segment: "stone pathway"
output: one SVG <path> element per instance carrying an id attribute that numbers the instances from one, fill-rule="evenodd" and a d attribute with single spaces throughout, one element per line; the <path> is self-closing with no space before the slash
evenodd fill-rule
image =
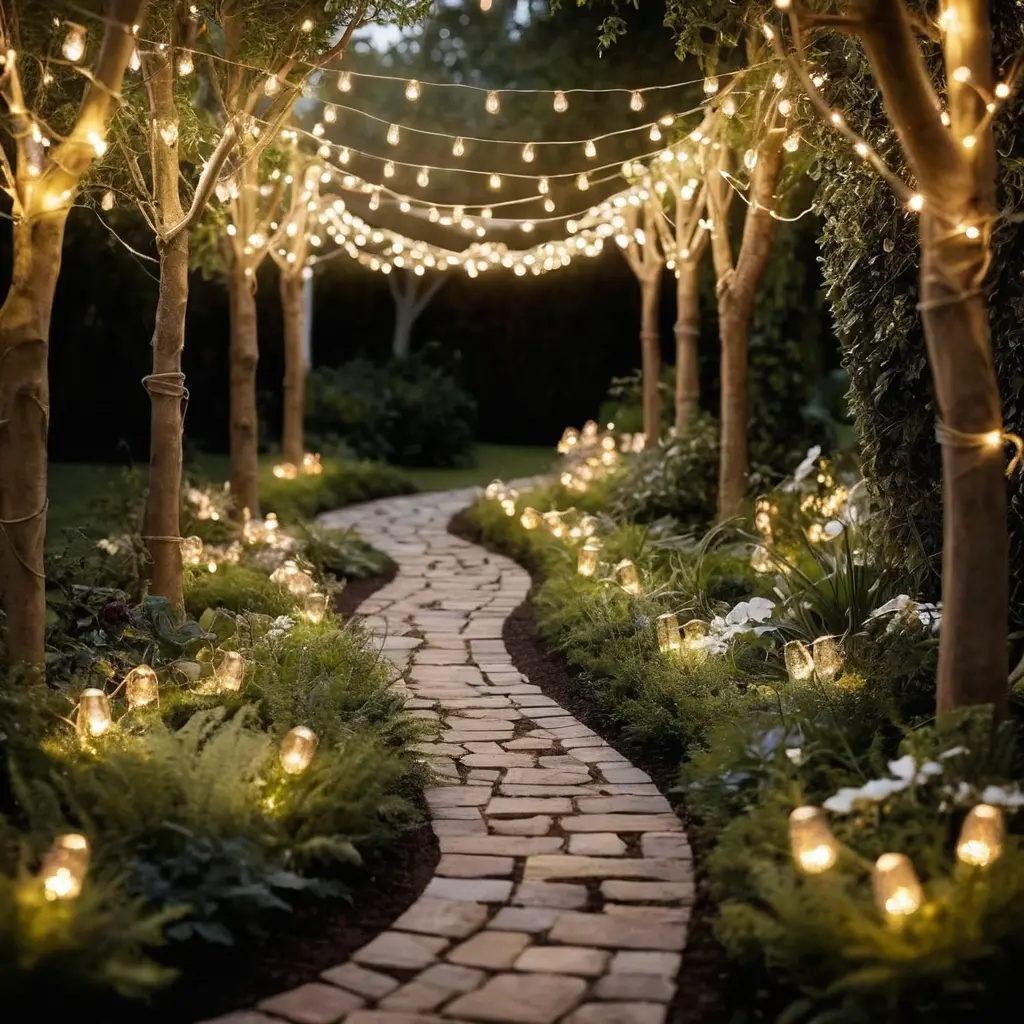
<path id="1" fill-rule="evenodd" d="M 359 609 L 402 675 L 413 715 L 439 722 L 438 740 L 421 747 L 444 784 L 425 793 L 442 854 L 435 875 L 419 899 L 385 932 L 316 981 L 262 1001 L 258 1009 L 220 1017 L 217 1024 L 442 1024 L 449 1020 L 514 1024 L 663 1024 L 673 995 L 695 889 L 691 852 L 679 821 L 650 778 L 516 671 L 502 641 L 502 622 L 527 595 L 530 577 L 515 563 L 447 534 L 449 517 L 474 500 L 474 490 L 384 500 L 324 515 L 326 526 L 356 527 L 365 539 L 398 562 L 400 574 Z"/>

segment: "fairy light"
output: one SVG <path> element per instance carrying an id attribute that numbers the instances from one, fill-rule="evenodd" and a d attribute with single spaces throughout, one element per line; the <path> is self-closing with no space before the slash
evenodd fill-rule
<path id="1" fill-rule="evenodd" d="M 706 96 L 712 96 L 718 93 L 720 86 L 719 80 L 717 76 L 710 76 L 705 78 L 703 85 L 703 90 Z"/>
<path id="2" fill-rule="evenodd" d="M 994 92 L 995 96 L 1000 99 L 1005 99 L 1009 97 L 1011 92 L 1010 87 L 1007 83 L 1001 82 L 995 85 Z"/>
<path id="3" fill-rule="evenodd" d="M 876 903 L 883 914 L 887 915 L 889 920 L 897 920 L 915 913 L 920 907 L 924 899 L 924 894 L 913 865 L 906 855 L 898 853 L 885 853 L 876 860 L 872 880 Z"/>
<path id="4" fill-rule="evenodd" d="M 940 114 L 940 119 L 942 124 L 948 128 L 951 124 L 951 118 L 949 114 L 946 110 L 942 110 Z"/>
<path id="5" fill-rule="evenodd" d="M 869 150 L 867 145 L 862 142 L 857 142 L 854 148 L 856 153 L 862 158 L 867 159 L 869 155 Z"/>
<path id="6" fill-rule="evenodd" d="M 580 173 L 576 179 L 576 187 L 581 191 L 587 191 L 590 187 L 589 179 L 586 173 Z"/>
<path id="7" fill-rule="evenodd" d="M 133 47 L 132 53 L 129 59 L 129 69 L 133 72 L 138 72 L 141 67 L 141 58 L 137 47 Z"/>
<path id="8" fill-rule="evenodd" d="M 649 133 L 649 137 L 652 142 L 660 142 L 662 138 L 662 134 L 658 125 L 656 124 L 651 126 Z"/>
<path id="9" fill-rule="evenodd" d="M 453 143 L 452 152 L 455 157 L 462 157 L 465 152 L 465 146 L 464 141 L 461 137 L 457 137 Z"/>
<path id="10" fill-rule="evenodd" d="M 265 96 L 272 98 L 280 93 L 282 84 L 280 78 L 275 74 L 271 74 L 265 81 L 263 89 Z"/>
<path id="11" fill-rule="evenodd" d="M 331 104 L 327 104 L 323 107 L 322 115 L 324 122 L 332 124 L 337 122 L 337 108 Z"/>
<path id="12" fill-rule="evenodd" d="M 975 867 L 988 867 L 1002 854 L 1005 837 L 1005 824 L 1002 811 L 999 807 L 986 804 L 978 804 L 969 811 L 963 823 L 957 844 L 957 857 L 962 863 Z"/>
<path id="13" fill-rule="evenodd" d="M 818 807 L 804 806 L 794 809 L 789 816 L 789 831 L 791 851 L 794 859 L 802 870 L 808 874 L 821 874 L 835 865 L 838 855 L 838 845 L 829 826 L 825 812 Z"/>
<path id="14" fill-rule="evenodd" d="M 533 143 L 527 143 L 523 148 L 521 156 L 523 161 L 528 163 L 533 161 L 535 157 L 535 152 Z"/>
<path id="15" fill-rule="evenodd" d="M 166 146 L 170 147 L 174 146 L 178 139 L 178 126 L 176 122 L 172 121 L 156 121 L 158 133 Z"/>
<path id="16" fill-rule="evenodd" d="M 779 113 L 784 117 L 788 117 L 792 111 L 792 103 L 788 98 L 784 98 L 779 101 L 778 106 Z"/>
<path id="17" fill-rule="evenodd" d="M 416 181 L 418 186 L 425 189 L 429 184 L 429 169 L 425 166 L 420 169 L 417 175 Z"/>
<path id="18" fill-rule="evenodd" d="M 113 190 L 107 190 L 103 195 L 101 199 L 101 209 L 108 212 L 114 208 L 115 204 L 115 196 Z"/>
<path id="19" fill-rule="evenodd" d="M 72 63 L 78 63 L 85 55 L 87 40 L 86 29 L 82 26 L 68 21 L 68 30 L 63 41 L 61 50 L 64 57 Z"/>
<path id="20" fill-rule="evenodd" d="M 305 34 L 310 34 L 316 25 L 312 19 L 307 17 L 302 22 L 299 27 L 301 32 Z"/>
<path id="21" fill-rule="evenodd" d="M 537 186 L 539 193 L 543 195 L 547 194 L 550 187 L 548 177 L 543 177 L 538 180 Z"/>
<path id="22" fill-rule="evenodd" d="M 186 77 L 192 74 L 194 70 L 194 65 L 192 57 L 189 53 L 185 53 L 181 57 L 178 64 L 178 71 L 180 76 Z"/>
<path id="23" fill-rule="evenodd" d="M 844 123 L 844 119 L 840 113 L 836 112 L 832 112 L 830 116 L 830 120 L 833 125 L 837 127 L 842 127 Z"/>
<path id="24" fill-rule="evenodd" d="M 339 91 L 346 92 L 351 92 L 353 83 L 351 73 L 347 71 L 342 71 L 339 75 L 337 85 Z"/>
<path id="25" fill-rule="evenodd" d="M 485 108 L 488 113 L 494 115 L 500 112 L 500 101 L 499 94 L 495 91 L 490 91 L 485 101 Z"/>
<path id="26" fill-rule="evenodd" d="M 104 138 L 96 131 L 90 131 L 87 136 L 87 140 L 92 147 L 97 157 L 101 157 L 108 151 L 108 144 Z"/>
<path id="27" fill-rule="evenodd" d="M 971 80 L 972 74 L 969 67 L 962 65 L 953 70 L 952 76 L 955 81 L 959 83 L 965 83 Z"/>
<path id="28" fill-rule="evenodd" d="M 386 136 L 386 141 L 393 146 L 398 146 L 400 139 L 400 130 L 398 125 L 394 123 L 389 125 Z"/>
<path id="29" fill-rule="evenodd" d="M 635 89 L 630 96 L 630 109 L 635 112 L 640 112 L 644 106 L 644 100 L 641 92 Z"/>
<path id="30" fill-rule="evenodd" d="M 368 204 L 370 210 L 374 211 L 379 208 L 380 200 L 380 194 L 379 190 L 374 190 L 370 196 Z"/>
<path id="31" fill-rule="evenodd" d="M 974 135 L 967 135 L 962 140 L 962 146 L 966 149 L 972 149 L 976 146 L 977 140 Z"/>
<path id="32" fill-rule="evenodd" d="M 827 79 L 826 75 L 820 72 L 812 75 L 812 84 L 819 89 L 823 86 Z"/>
<path id="33" fill-rule="evenodd" d="M 553 102 L 553 108 L 556 113 L 564 113 L 568 108 L 568 101 L 564 91 L 558 90 L 554 93 Z"/>
<path id="34" fill-rule="evenodd" d="M 796 152 L 799 148 L 801 140 L 799 134 L 793 134 L 786 138 L 783 143 L 783 147 L 788 153 Z"/>
<path id="35" fill-rule="evenodd" d="M 384 178 L 390 178 L 394 177 L 396 170 L 394 162 L 389 160 L 384 164 L 383 171 Z"/>
<path id="36" fill-rule="evenodd" d="M 791 5 L 791 0 L 775 0 L 775 6 L 780 10 L 786 10 L 790 9 Z"/>
<path id="37" fill-rule="evenodd" d="M 318 742 L 318 737 L 312 730 L 304 726 L 296 726 L 288 732 L 282 741 L 280 751 L 280 759 L 283 770 L 288 774 L 295 775 L 300 774 L 306 770 L 312 762 Z"/>
<path id="38" fill-rule="evenodd" d="M 909 210 L 916 213 L 921 211 L 923 209 L 925 202 L 924 196 L 919 193 L 912 194 L 907 202 L 907 206 Z"/>
<path id="39" fill-rule="evenodd" d="M 413 103 L 418 100 L 422 93 L 422 87 L 420 82 L 416 80 L 410 80 L 407 84 L 405 90 L 405 98 Z"/>
<path id="40" fill-rule="evenodd" d="M 90 847 L 86 837 L 78 833 L 65 833 L 55 837 L 39 871 L 38 877 L 42 882 L 43 892 L 47 901 L 66 900 L 73 899 L 80 895 L 91 857 Z"/>
<path id="41" fill-rule="evenodd" d="M 588 140 L 584 146 L 584 154 L 589 159 L 595 159 L 597 155 L 596 143 L 592 140 Z"/>
<path id="42" fill-rule="evenodd" d="M 751 171 L 756 167 L 758 160 L 758 155 L 755 149 L 749 149 L 745 152 L 743 160 L 745 168 L 749 171 Z"/>

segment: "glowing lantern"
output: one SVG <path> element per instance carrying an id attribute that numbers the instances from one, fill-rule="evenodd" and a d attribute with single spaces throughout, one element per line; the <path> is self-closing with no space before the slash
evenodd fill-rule
<path id="1" fill-rule="evenodd" d="M 923 901 L 924 894 L 912 863 L 907 856 L 897 853 L 887 853 L 880 856 L 875 863 L 872 881 L 876 903 L 880 911 L 891 919 L 903 918 L 917 911 Z"/>
<path id="2" fill-rule="evenodd" d="M 158 681 L 156 673 L 150 666 L 144 664 L 136 667 L 129 672 L 124 681 L 127 702 L 130 709 L 134 709 L 146 706 L 158 702 Z"/>
<path id="3" fill-rule="evenodd" d="M 306 595 L 304 599 L 303 612 L 305 618 L 312 623 L 319 624 L 322 620 L 327 609 L 327 595 L 319 592 L 314 591 Z"/>
<path id="4" fill-rule="evenodd" d="M 270 575 L 271 582 L 284 586 L 291 594 L 300 597 L 304 597 L 315 589 L 315 584 L 311 575 L 298 567 L 294 561 L 289 560 L 284 563 Z"/>
<path id="5" fill-rule="evenodd" d="M 616 566 L 615 571 L 620 585 L 624 591 L 632 596 L 639 596 L 642 591 L 639 575 L 635 564 L 631 561 L 627 559 L 622 561 Z"/>
<path id="6" fill-rule="evenodd" d="M 829 869 L 835 864 L 838 854 L 838 845 L 829 826 L 826 814 L 819 807 L 803 806 L 792 811 L 789 817 L 789 831 L 792 854 L 799 867 L 808 874 L 819 874 Z"/>
<path id="7" fill-rule="evenodd" d="M 304 726 L 296 726 L 287 733 L 282 741 L 280 751 L 280 758 L 283 770 L 287 773 L 294 775 L 300 774 L 308 768 L 313 758 L 318 741 L 316 734 L 310 729 Z"/>
<path id="8" fill-rule="evenodd" d="M 543 520 L 548 527 L 552 536 L 559 540 L 565 536 L 566 530 L 561 518 L 561 513 L 556 510 L 552 510 L 543 514 Z"/>
<path id="9" fill-rule="evenodd" d="M 485 103 L 485 109 L 490 114 L 497 114 L 500 109 L 500 99 L 498 94 L 495 90 L 488 93 Z"/>
<path id="10" fill-rule="evenodd" d="M 62 53 L 67 60 L 73 63 L 81 61 L 85 53 L 87 34 L 83 26 L 68 22 L 68 31 L 62 44 Z"/>
<path id="11" fill-rule="evenodd" d="M 293 480 L 297 478 L 298 474 L 298 469 L 293 463 L 287 462 L 286 463 L 278 464 L 273 467 L 273 474 L 277 479 Z"/>
<path id="12" fill-rule="evenodd" d="M 754 548 L 751 557 L 750 564 L 752 569 L 759 574 L 770 573 L 773 569 L 774 563 L 768 551 L 765 547 L 759 545 Z"/>
<path id="13" fill-rule="evenodd" d="M 219 693 L 240 691 L 245 671 L 245 662 L 243 656 L 235 651 L 224 651 L 214 673 L 214 690 Z"/>
<path id="14" fill-rule="evenodd" d="M 658 616 L 656 622 L 659 648 L 662 653 L 669 653 L 678 651 L 681 647 L 682 643 L 678 621 L 676 615 L 672 613 L 665 613 Z"/>
<path id="15" fill-rule="evenodd" d="M 303 472 L 308 475 L 321 475 L 323 471 L 320 454 L 316 453 L 305 453 L 303 457 Z"/>
<path id="16" fill-rule="evenodd" d="M 566 454 L 579 443 L 580 437 L 579 433 L 575 428 L 569 427 L 565 429 L 557 447 L 557 451 L 562 454 Z"/>
<path id="17" fill-rule="evenodd" d="M 86 837 L 78 833 L 67 833 L 56 836 L 40 867 L 39 876 L 42 882 L 46 899 L 51 901 L 76 898 L 80 894 L 90 861 L 90 847 Z"/>
<path id="18" fill-rule="evenodd" d="M 489 500 L 498 500 L 503 497 L 506 490 L 504 483 L 499 479 L 495 479 L 490 482 L 485 489 L 485 498 Z"/>
<path id="19" fill-rule="evenodd" d="M 687 647 L 693 648 L 695 644 L 707 637 L 709 630 L 709 626 L 706 621 L 699 619 L 693 619 L 684 624 L 683 629 L 683 634 Z"/>
<path id="20" fill-rule="evenodd" d="M 564 92 L 560 90 L 555 92 L 553 102 L 553 108 L 555 112 L 562 113 L 568 109 L 568 101 Z"/>
<path id="21" fill-rule="evenodd" d="M 810 678 L 814 671 L 814 662 L 810 652 L 805 644 L 800 641 L 796 640 L 788 642 L 785 646 L 784 652 L 786 669 L 791 681 L 802 681 Z"/>
<path id="22" fill-rule="evenodd" d="M 531 507 L 526 507 L 520 517 L 521 526 L 526 530 L 533 530 L 539 527 L 543 521 L 540 513 Z"/>
<path id="23" fill-rule="evenodd" d="M 201 538 L 197 536 L 190 536 L 181 540 L 180 545 L 181 556 L 184 564 L 192 566 L 196 566 L 201 563 L 203 552 L 203 542 Z"/>
<path id="24" fill-rule="evenodd" d="M 600 551 L 600 545 L 594 542 L 589 542 L 580 549 L 578 554 L 577 567 L 578 574 L 587 577 L 593 577 L 597 570 Z"/>
<path id="25" fill-rule="evenodd" d="M 986 867 L 993 863 L 1002 853 L 1005 831 L 1005 825 L 1002 811 L 998 807 L 986 804 L 980 804 L 971 809 L 964 821 L 957 844 L 957 856 L 962 863 L 977 867 Z"/>
<path id="26" fill-rule="evenodd" d="M 82 691 L 80 698 L 76 725 L 79 735 L 83 737 L 99 736 L 107 732 L 113 724 L 109 699 L 104 691 L 96 688 L 89 688 Z"/>
<path id="27" fill-rule="evenodd" d="M 825 682 L 830 682 L 837 676 L 843 665 L 845 660 L 843 648 L 832 635 L 816 638 L 812 645 L 814 669 L 819 679 Z"/>

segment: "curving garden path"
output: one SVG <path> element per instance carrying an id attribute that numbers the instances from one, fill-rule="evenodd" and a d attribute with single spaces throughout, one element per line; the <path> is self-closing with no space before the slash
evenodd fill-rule
<path id="1" fill-rule="evenodd" d="M 663 1024 L 674 994 L 694 891 L 692 857 L 680 823 L 649 777 L 517 672 L 501 640 L 504 620 L 528 593 L 530 578 L 520 566 L 447 533 L 447 521 L 479 493 L 467 490 L 389 499 L 327 514 L 321 520 L 331 527 L 356 527 L 364 538 L 400 565 L 396 579 L 365 602 L 359 611 L 402 676 L 395 684 L 408 694 L 413 715 L 439 722 L 439 739 L 421 747 L 444 784 L 425 793 L 442 854 L 434 876 L 419 899 L 384 933 L 313 982 L 265 1000 L 257 1008 L 218 1019 L 229 1024 L 440 1024 L 449 1021 L 531 1024 Z"/>

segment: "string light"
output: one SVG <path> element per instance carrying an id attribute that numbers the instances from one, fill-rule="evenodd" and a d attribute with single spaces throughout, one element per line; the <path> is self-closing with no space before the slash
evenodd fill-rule
<path id="1" fill-rule="evenodd" d="M 129 69 L 133 72 L 138 72 L 141 67 L 141 58 L 137 47 L 133 47 L 132 53 L 129 59 Z"/>
<path id="2" fill-rule="evenodd" d="M 652 142 L 659 142 L 662 138 L 662 134 L 658 125 L 656 123 L 650 127 L 649 137 Z"/>
<path id="3" fill-rule="evenodd" d="M 718 76 L 710 76 L 705 78 L 703 85 L 703 90 L 705 95 L 712 96 L 718 93 L 720 86 Z"/>
<path id="4" fill-rule="evenodd" d="M 103 195 L 101 199 L 101 209 L 108 212 L 114 208 L 115 204 L 115 196 L 112 190 L 107 190 Z"/>
<path id="5" fill-rule="evenodd" d="M 1011 92 L 1010 87 L 1006 82 L 1000 82 L 995 86 L 994 93 L 997 98 L 1001 99 L 1005 99 L 1009 97 Z"/>
<path id="6" fill-rule="evenodd" d="M 522 160 L 528 163 L 533 161 L 535 157 L 534 145 L 532 143 L 528 143 L 523 147 L 522 154 Z"/>
<path id="7" fill-rule="evenodd" d="M 805 806 L 794 809 L 789 816 L 789 832 L 792 855 L 801 869 L 808 874 L 820 874 L 834 866 L 838 855 L 838 845 L 831 831 L 824 811 L 817 807 Z"/>
<path id="8" fill-rule="evenodd" d="M 491 189 L 496 191 L 501 188 L 502 181 L 500 175 L 493 173 L 489 177 L 488 184 Z"/>
<path id="9" fill-rule="evenodd" d="M 191 75 L 194 70 L 194 66 L 191 54 L 185 53 L 180 58 L 178 66 L 178 71 L 181 76 L 184 77 Z"/>
<path id="10" fill-rule="evenodd" d="M 543 177 L 538 180 L 538 190 L 540 194 L 544 195 L 549 192 L 549 181 L 547 177 Z"/>
<path id="11" fill-rule="evenodd" d="M 342 71 L 339 75 L 337 84 L 338 90 L 346 93 L 352 91 L 352 74 L 348 71 Z"/>
<path id="12" fill-rule="evenodd" d="M 420 82 L 416 80 L 410 80 L 407 84 L 405 90 L 405 98 L 410 101 L 416 101 L 421 97 L 422 89 Z"/>
<path id="13" fill-rule="evenodd" d="M 910 859 L 903 854 L 895 853 L 885 853 L 878 858 L 875 864 L 872 880 L 876 903 L 880 911 L 891 920 L 907 917 L 918 910 L 924 898 L 923 890 Z"/>
<path id="14" fill-rule="evenodd" d="M 971 79 L 972 75 L 970 68 L 962 65 L 958 67 L 953 71 L 952 76 L 955 81 L 959 83 L 966 83 Z"/>
<path id="15" fill-rule="evenodd" d="M 786 138 L 783 143 L 783 147 L 788 153 L 796 152 L 799 148 L 800 142 L 801 140 L 799 134 L 793 134 Z"/>
<path id="16" fill-rule="evenodd" d="M 40 868 L 38 877 L 42 881 L 45 898 L 49 901 L 73 899 L 80 895 L 90 862 L 91 854 L 89 843 L 84 835 L 76 833 L 67 833 L 56 836 Z"/>
<path id="17" fill-rule="evenodd" d="M 69 62 L 78 63 L 84 57 L 87 43 L 87 32 L 83 26 L 67 21 L 68 29 L 62 44 L 62 54 Z"/>
<path id="18" fill-rule="evenodd" d="M 465 152 L 464 140 L 460 137 L 455 139 L 452 149 L 453 156 L 462 157 Z"/>
<path id="19" fill-rule="evenodd" d="M 310 18 L 306 17 L 299 26 L 301 32 L 307 34 L 312 32 L 315 26 L 314 21 Z"/>
<path id="20" fill-rule="evenodd" d="M 584 173 L 580 173 L 576 179 L 576 186 L 581 191 L 587 191 L 590 186 L 589 177 Z"/>
<path id="21" fill-rule="evenodd" d="M 593 140 L 588 140 L 584 146 L 584 152 L 586 157 L 590 159 L 596 158 L 597 154 L 596 145 Z"/>
<path id="22" fill-rule="evenodd" d="M 417 185 L 422 188 L 429 186 L 429 171 L 427 167 L 422 167 L 417 175 Z"/>
<path id="23" fill-rule="evenodd" d="M 962 140 L 963 147 L 967 149 L 972 149 L 975 147 L 977 140 L 974 135 L 967 135 Z"/>
<path id="24" fill-rule="evenodd" d="M 499 94 L 495 91 L 490 91 L 487 96 L 485 103 L 485 108 L 488 113 L 493 115 L 499 113 L 500 109 L 500 101 Z"/>
<path id="25" fill-rule="evenodd" d="M 397 124 L 391 123 L 387 131 L 386 140 L 391 146 L 397 146 L 400 141 L 400 130 Z"/>
<path id="26" fill-rule="evenodd" d="M 395 176 L 395 166 L 394 162 L 389 160 L 385 164 L 383 168 L 383 173 L 385 178 L 390 178 Z"/>
<path id="27" fill-rule="evenodd" d="M 268 99 L 278 95 L 281 90 L 281 81 L 276 74 L 272 74 L 266 79 L 263 90 Z"/>
<path id="28" fill-rule="evenodd" d="M 553 104 L 553 108 L 556 113 L 564 113 L 568 108 L 568 101 L 564 91 L 558 90 L 554 93 Z"/>
<path id="29" fill-rule="evenodd" d="M 644 106 L 644 100 L 641 92 L 635 89 L 630 96 L 630 109 L 635 112 L 638 112 L 642 110 Z"/>

